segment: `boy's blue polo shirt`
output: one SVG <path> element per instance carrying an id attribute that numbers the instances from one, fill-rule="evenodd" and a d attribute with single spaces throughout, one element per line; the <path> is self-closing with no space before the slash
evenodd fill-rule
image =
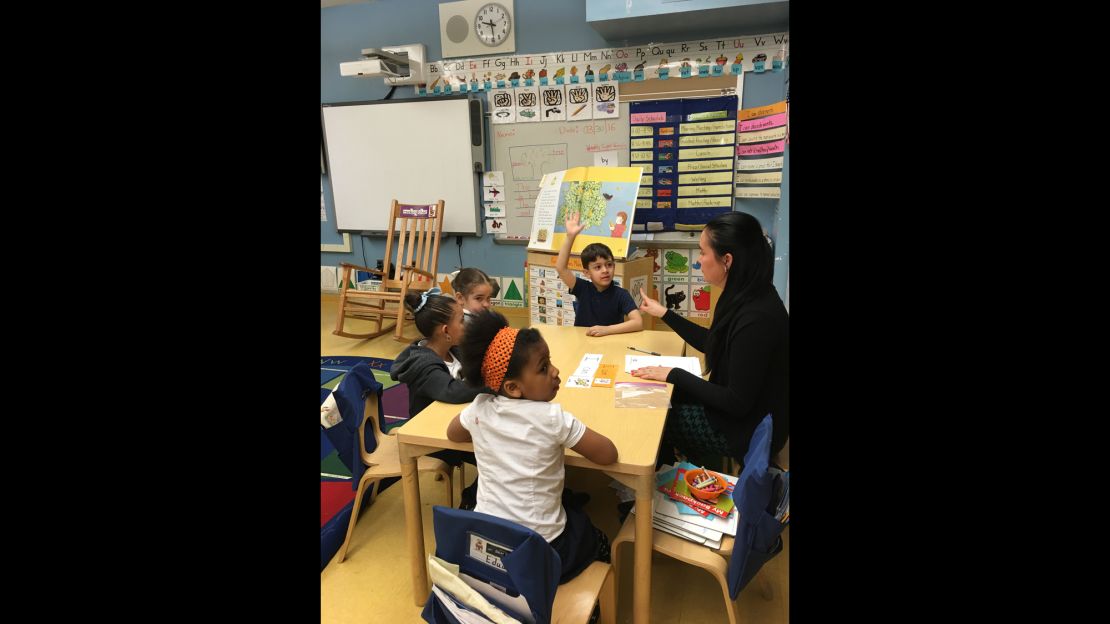
<path id="1" fill-rule="evenodd" d="M 624 315 L 638 308 L 628 291 L 612 283 L 605 291 L 599 292 L 591 281 L 576 276 L 575 286 L 568 291 L 577 298 L 574 305 L 575 311 L 575 326 L 614 325 L 624 322 Z"/>

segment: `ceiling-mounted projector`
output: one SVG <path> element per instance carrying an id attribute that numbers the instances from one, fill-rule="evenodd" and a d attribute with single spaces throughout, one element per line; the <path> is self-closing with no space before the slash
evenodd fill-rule
<path id="1" fill-rule="evenodd" d="M 425 54 L 424 44 L 405 45 L 382 48 L 368 48 L 362 50 L 363 60 L 339 63 L 341 76 L 348 76 L 370 78 L 384 78 L 388 84 L 395 85 L 417 84 L 423 81 Z"/>
<path id="2" fill-rule="evenodd" d="M 346 76 L 377 77 L 402 77 L 400 67 L 396 64 L 384 59 L 365 59 L 365 60 L 346 62 L 340 64 L 341 75 Z M 408 75 L 406 71 L 404 75 Z"/>

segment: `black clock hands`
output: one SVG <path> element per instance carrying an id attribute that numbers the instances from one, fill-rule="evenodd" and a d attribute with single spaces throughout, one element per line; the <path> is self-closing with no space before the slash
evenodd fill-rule
<path id="1" fill-rule="evenodd" d="M 495 35 L 494 34 L 494 27 L 497 25 L 491 20 L 487 22 L 479 22 L 490 27 L 491 31 L 491 36 Z"/>

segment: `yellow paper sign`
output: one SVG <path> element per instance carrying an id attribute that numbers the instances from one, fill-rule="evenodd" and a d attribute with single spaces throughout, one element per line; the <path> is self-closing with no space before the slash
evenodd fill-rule
<path id="1" fill-rule="evenodd" d="M 738 198 L 780 198 L 781 194 L 781 187 L 737 187 L 735 195 Z"/>
<path id="2" fill-rule="evenodd" d="M 749 174 L 737 173 L 735 183 L 756 184 L 781 184 L 782 178 L 782 174 L 780 170 L 775 172 L 759 173 L 753 173 Z"/>
<path id="3" fill-rule="evenodd" d="M 683 147 L 690 146 L 717 145 L 727 145 L 735 143 L 735 133 L 729 133 L 725 134 L 718 134 L 700 135 L 682 136 L 679 140 L 679 145 Z"/>
<path id="4" fill-rule="evenodd" d="M 723 121 L 693 123 L 683 123 L 679 126 L 681 134 L 687 134 L 711 132 L 717 132 L 734 131 L 736 127 L 736 122 L 732 120 L 725 120 Z"/>
<path id="5" fill-rule="evenodd" d="M 652 206 L 652 201 L 649 199 L 638 199 L 636 202 L 636 209 L 650 209 Z"/>
<path id="6" fill-rule="evenodd" d="M 712 158 L 721 158 L 731 156 L 735 154 L 735 148 L 731 146 L 723 147 L 684 149 L 679 150 L 679 160 L 689 159 Z M 731 162 L 726 168 L 732 168 Z"/>
<path id="7" fill-rule="evenodd" d="M 733 204 L 733 198 L 730 196 L 723 196 L 719 197 L 703 197 L 678 199 L 678 208 L 697 208 L 720 207 L 731 207 Z"/>
<path id="8" fill-rule="evenodd" d="M 654 127 L 650 126 L 638 125 L 632 125 L 631 128 L 631 136 L 652 136 L 654 131 Z"/>
<path id="9" fill-rule="evenodd" d="M 727 182 L 729 183 L 733 182 L 732 171 L 723 171 L 721 172 L 690 174 L 685 174 L 679 175 L 679 184 L 701 184 Z"/>
<path id="10" fill-rule="evenodd" d="M 653 155 L 651 151 L 632 151 L 630 159 L 631 162 L 644 161 L 651 161 Z"/>
<path id="11" fill-rule="evenodd" d="M 732 184 L 721 184 L 719 185 L 707 185 L 685 186 L 680 186 L 678 192 L 678 196 L 703 196 L 710 195 L 731 194 L 733 189 Z"/>
<path id="12" fill-rule="evenodd" d="M 635 149 L 649 149 L 653 147 L 653 138 L 640 138 L 638 139 L 631 139 L 630 144 L 630 148 Z"/>
<path id="13" fill-rule="evenodd" d="M 640 187 L 637 192 L 639 197 L 651 197 L 653 193 L 651 187 Z"/>
<path id="14" fill-rule="evenodd" d="M 641 178 L 641 185 L 650 186 L 653 184 L 653 176 L 649 175 L 643 175 Z"/>
<path id="15" fill-rule="evenodd" d="M 634 165 L 643 168 L 643 173 L 648 174 L 653 173 L 653 163 L 646 163 L 642 164 Z"/>
<path id="16" fill-rule="evenodd" d="M 725 169 L 731 169 L 733 165 L 733 159 L 727 159 L 690 162 L 678 162 L 678 172 L 688 172 L 707 171 Z"/>

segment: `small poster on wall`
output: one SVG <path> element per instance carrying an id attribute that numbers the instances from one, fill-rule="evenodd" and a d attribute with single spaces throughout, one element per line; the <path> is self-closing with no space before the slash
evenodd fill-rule
<path id="1" fill-rule="evenodd" d="M 486 219 L 486 232 L 489 234 L 496 234 L 505 233 L 506 231 L 505 219 L 501 218 L 494 218 L 492 219 Z"/>
<path id="2" fill-rule="evenodd" d="M 513 90 L 502 90 L 491 90 L 489 95 L 490 113 L 490 119 L 493 124 L 504 124 L 516 122 L 516 117 Z"/>

